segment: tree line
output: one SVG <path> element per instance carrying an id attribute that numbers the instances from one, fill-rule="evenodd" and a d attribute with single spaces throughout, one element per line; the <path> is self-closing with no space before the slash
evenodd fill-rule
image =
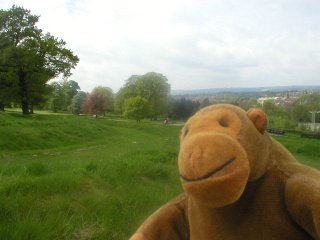
<path id="1" fill-rule="evenodd" d="M 23 114 L 33 113 L 33 108 L 48 109 L 55 111 L 67 111 L 78 114 L 87 113 L 99 115 L 115 110 L 122 113 L 127 117 L 139 120 L 146 117 L 154 119 L 165 112 L 168 106 L 168 98 L 170 91 L 170 86 L 166 77 L 162 74 L 150 72 L 140 76 L 136 75 L 131 76 L 115 96 L 110 88 L 101 86 L 94 88 L 90 94 L 81 91 L 77 81 L 67 80 L 71 75 L 71 70 L 76 67 L 79 59 L 71 50 L 66 47 L 66 42 L 57 38 L 37 27 L 39 16 L 31 14 L 30 10 L 14 5 L 9 10 L 0 10 L 0 111 L 4 111 L 5 106 L 20 106 Z M 62 81 L 54 82 L 49 84 L 49 81 L 62 76 Z"/>
<path id="2" fill-rule="evenodd" d="M 88 93 L 80 90 L 80 88 L 77 82 L 73 80 L 69 80 L 63 79 L 65 80 L 53 82 L 48 86 L 51 90 L 48 96 L 48 100 L 42 109 L 46 109 L 50 110 L 54 112 L 68 112 L 76 114 L 85 114 L 104 115 L 108 111 L 113 111 L 113 107 L 114 95 L 111 89 L 107 87 L 98 86 L 93 89 L 91 93 Z"/>
<path id="3" fill-rule="evenodd" d="M 59 82 L 54 82 L 50 84 L 51 92 L 49 99 L 45 108 L 55 111 L 67 111 L 76 114 L 83 114 L 104 115 L 108 112 L 116 112 L 122 114 L 126 117 L 135 119 L 139 121 L 144 118 L 157 119 L 159 115 L 167 113 L 170 98 L 170 86 L 166 77 L 160 73 L 150 72 L 143 75 L 134 75 L 129 78 L 121 89 L 115 94 L 114 93 L 111 88 L 100 86 L 94 88 L 91 93 L 88 93 L 81 91 L 79 85 L 74 80 L 63 80 Z"/>
<path id="4" fill-rule="evenodd" d="M 209 101 L 208 97 L 204 97 L 200 100 L 181 96 L 170 96 L 170 86 L 166 77 L 159 73 L 150 72 L 140 76 L 136 75 L 130 77 L 115 95 L 109 87 L 95 87 L 91 93 L 87 93 L 80 91 L 78 85 L 73 81 L 65 81 L 51 84 L 56 89 L 54 93 L 58 92 L 61 94 L 54 94 L 49 100 L 51 111 L 68 111 L 77 114 L 86 114 L 103 115 L 107 112 L 115 112 L 122 115 L 127 118 L 131 118 L 139 121 L 145 117 L 155 121 L 158 117 L 184 121 L 200 109 L 206 106 L 217 103 L 221 103 L 221 99 Z M 255 97 L 236 97 L 224 100 L 223 103 L 230 103 L 241 107 L 246 110 L 252 107 L 262 107 L 269 117 L 269 125 L 276 127 L 289 129 L 295 128 L 298 123 L 311 122 L 311 111 L 320 110 L 320 93 L 302 94 L 293 104 L 285 106 L 276 104 L 271 100 L 265 101 L 263 105 L 260 105 Z M 320 114 L 316 114 L 316 122 L 320 122 Z M 57 103 L 61 104 L 58 109 Z"/>
<path id="5" fill-rule="evenodd" d="M 98 86 L 90 93 L 82 92 L 77 82 L 69 79 L 71 75 L 71 70 L 76 67 L 79 59 L 71 50 L 66 47 L 66 42 L 57 38 L 37 27 L 39 16 L 31 14 L 30 10 L 14 5 L 9 10 L 0 10 L 0 111 L 4 111 L 5 106 L 20 106 L 23 114 L 31 114 L 35 108 L 40 109 L 48 109 L 55 112 L 63 111 L 78 114 L 86 114 L 103 115 L 108 111 L 114 111 L 139 121 L 144 118 L 156 119 L 164 115 L 174 118 L 185 118 L 196 111 L 198 104 L 186 99 L 176 100 L 170 98 L 170 86 L 166 77 L 160 73 L 150 72 L 143 75 L 133 75 L 127 80 L 122 88 L 115 95 L 109 87 Z M 64 80 L 49 83 L 49 81 L 60 77 Z"/>
<path id="6" fill-rule="evenodd" d="M 23 114 L 33 113 L 34 108 L 41 109 L 48 109 L 55 112 L 68 112 L 76 114 L 83 114 L 104 115 L 108 112 L 115 112 L 121 114 L 125 117 L 134 119 L 138 121 L 145 118 L 155 120 L 160 117 L 184 120 L 203 107 L 218 102 L 210 102 L 208 98 L 200 100 L 194 100 L 183 97 L 176 98 L 170 97 L 170 85 L 167 78 L 162 73 L 150 72 L 140 75 L 133 75 L 128 78 L 118 92 L 114 93 L 111 88 L 104 86 L 97 86 L 89 93 L 82 91 L 76 81 L 70 80 L 71 70 L 76 67 L 79 59 L 71 50 L 66 47 L 66 42 L 57 38 L 37 27 L 39 16 L 31 14 L 30 10 L 14 5 L 9 10 L 0 10 L 0 111 L 4 111 L 5 106 L 20 106 Z M 310 111 L 320 110 L 320 94 L 307 94 L 302 96 L 290 106 L 284 107 L 277 105 L 270 101 L 262 106 L 270 117 L 270 123 L 278 126 L 291 127 L 300 122 L 310 122 Z M 235 104 L 245 109 L 259 105 L 255 98 L 240 97 L 235 99 L 229 99 L 223 102 Z M 62 78 L 62 80 L 49 83 L 51 79 Z M 316 121 L 320 122 L 320 113 L 316 117 Z"/>

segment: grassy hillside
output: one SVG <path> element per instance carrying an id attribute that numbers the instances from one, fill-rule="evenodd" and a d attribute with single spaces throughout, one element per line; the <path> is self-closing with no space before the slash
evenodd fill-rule
<path id="1" fill-rule="evenodd" d="M 25 117 L 17 113 L 0 114 L 0 239 L 127 239 L 143 220 L 148 215 L 164 203 L 181 192 L 177 171 L 176 163 L 178 148 L 178 136 L 180 127 L 148 122 L 138 124 L 134 122 L 82 116 L 39 114 Z M 277 139 L 286 145 L 298 158 L 320 168 L 319 140 L 301 139 L 296 135 L 289 135 Z"/>
<path id="2" fill-rule="evenodd" d="M 177 175 L 176 162 L 178 147 L 178 127 L 161 125 L 156 123 L 148 123 L 138 124 L 134 122 L 117 121 L 88 117 L 80 117 L 68 115 L 37 115 L 24 117 L 19 114 L 0 114 L 0 239 L 127 239 L 147 214 L 176 195 L 181 191 Z"/>

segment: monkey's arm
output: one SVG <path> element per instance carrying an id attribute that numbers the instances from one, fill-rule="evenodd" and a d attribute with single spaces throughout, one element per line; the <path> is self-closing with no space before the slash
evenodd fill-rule
<path id="1" fill-rule="evenodd" d="M 163 206 L 150 216 L 140 227 L 137 231 L 129 240 L 189 240 L 189 230 L 187 218 L 187 199 L 184 194 L 171 201 Z"/>
<path id="2" fill-rule="evenodd" d="M 320 173 L 311 170 L 306 173 L 302 174 L 297 174 L 291 177 L 287 180 L 285 193 L 286 201 L 287 208 L 291 216 L 295 222 L 299 225 L 315 239 L 320 239 Z"/>

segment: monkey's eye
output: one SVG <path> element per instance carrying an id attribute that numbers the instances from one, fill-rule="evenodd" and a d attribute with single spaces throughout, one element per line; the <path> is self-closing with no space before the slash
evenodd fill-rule
<path id="1" fill-rule="evenodd" d="M 219 121 L 219 125 L 223 127 L 227 128 L 229 125 L 228 121 L 227 121 L 224 119 L 220 119 Z"/>

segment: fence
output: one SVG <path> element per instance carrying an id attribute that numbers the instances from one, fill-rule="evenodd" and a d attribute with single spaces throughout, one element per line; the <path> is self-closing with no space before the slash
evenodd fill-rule
<path id="1" fill-rule="evenodd" d="M 301 136 L 303 138 L 313 138 L 320 139 L 320 134 L 318 133 L 302 133 Z"/>
<path id="2" fill-rule="evenodd" d="M 281 135 L 281 136 L 285 134 L 285 131 L 278 129 L 271 128 L 267 128 L 267 132 L 275 135 Z"/>

